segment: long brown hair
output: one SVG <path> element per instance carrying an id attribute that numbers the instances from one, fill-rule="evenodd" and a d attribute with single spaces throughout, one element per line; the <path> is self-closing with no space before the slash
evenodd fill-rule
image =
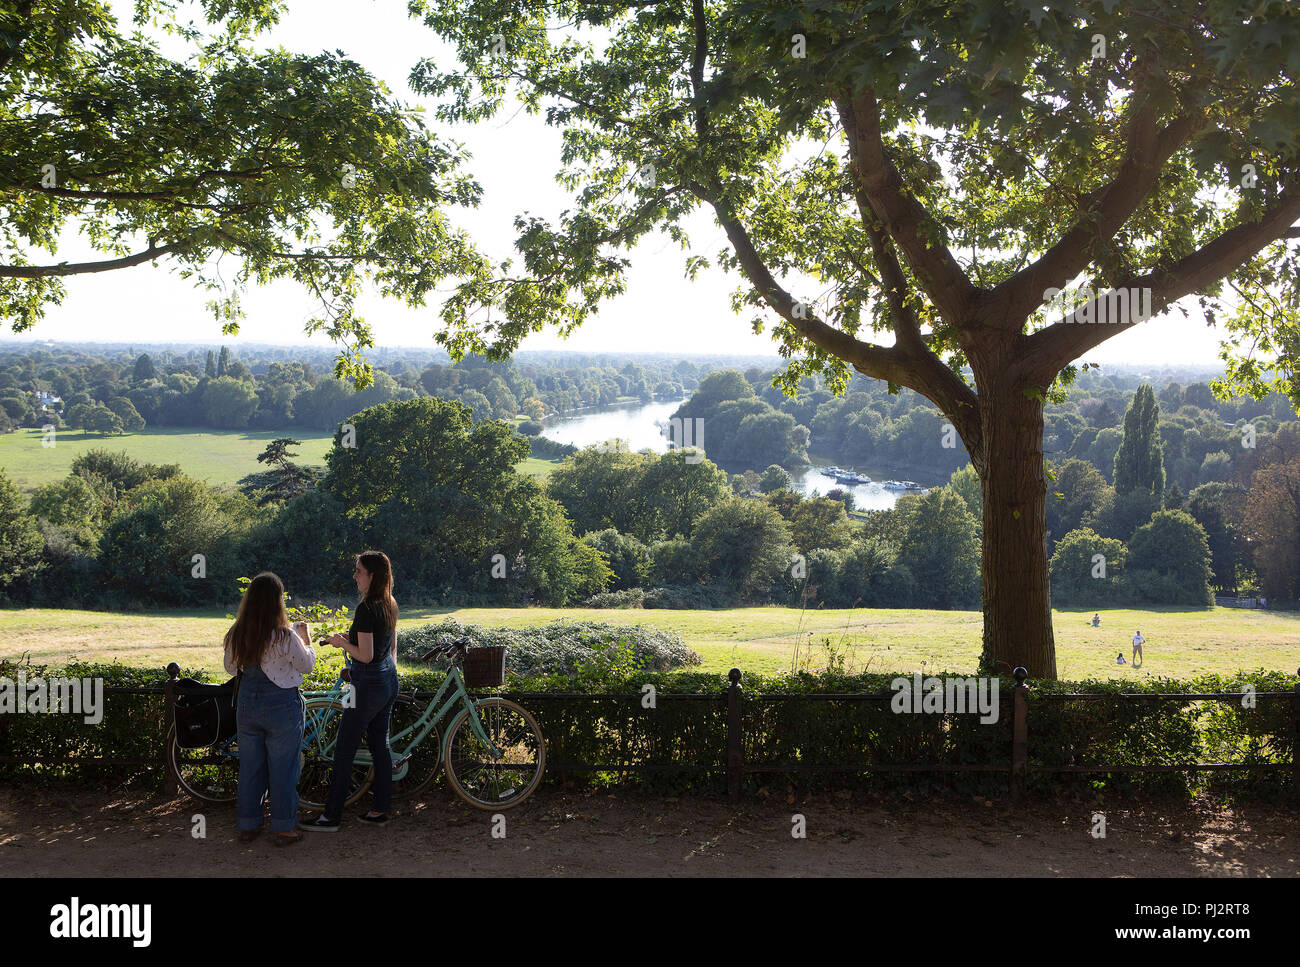
<path id="1" fill-rule="evenodd" d="M 258 666 L 276 631 L 290 628 L 284 602 L 284 586 L 278 576 L 270 572 L 262 572 L 253 578 L 242 598 L 235 622 L 227 632 L 224 641 L 226 648 L 231 651 L 234 664 L 240 668 Z"/>
<path id="2" fill-rule="evenodd" d="M 356 560 L 371 576 L 370 586 L 363 599 L 369 602 L 384 619 L 387 626 L 395 631 L 398 614 L 398 606 L 393 594 L 393 575 L 391 562 L 383 551 L 367 550 L 357 555 Z"/>

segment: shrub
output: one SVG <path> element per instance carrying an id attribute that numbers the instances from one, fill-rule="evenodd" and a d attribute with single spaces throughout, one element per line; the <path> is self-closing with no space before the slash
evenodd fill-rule
<path id="1" fill-rule="evenodd" d="M 702 576 L 701 565 L 694 543 L 681 537 L 656 542 L 651 549 L 652 558 L 651 577 L 657 584 L 671 584 L 691 581 Z"/>
<path id="2" fill-rule="evenodd" d="M 1126 581 L 1136 601 L 1158 601 L 1162 603 L 1207 606 L 1214 602 L 1209 585 L 1211 578 L 1211 555 L 1205 531 L 1197 521 L 1185 512 L 1167 510 L 1156 513 L 1149 522 L 1136 530 L 1128 543 L 1128 570 Z"/>
<path id="3" fill-rule="evenodd" d="M 1079 528 L 1071 531 L 1059 541 L 1050 561 L 1050 585 L 1053 600 L 1061 604 L 1095 608 L 1116 604 L 1121 600 L 1121 581 L 1124 571 L 1127 550 L 1121 541 L 1101 537 L 1090 528 Z M 1104 560 L 1094 561 L 1098 554 Z"/>
<path id="4" fill-rule="evenodd" d="M 652 588 L 646 591 L 643 600 L 643 607 L 673 610 L 714 609 L 732 607 L 736 596 L 724 588 L 714 586 L 694 584 L 670 584 Z"/>
<path id="5" fill-rule="evenodd" d="M 595 608 L 643 608 L 644 589 L 635 587 L 616 591 L 604 592 L 593 595 L 582 602 L 582 607 Z"/>
<path id="6" fill-rule="evenodd" d="M 678 634 L 640 626 L 627 627 L 598 622 L 557 621 L 539 628 L 494 629 L 462 624 L 452 619 L 398 632 L 398 656 L 409 660 L 417 658 L 430 649 L 462 637 L 468 638 L 472 646 L 507 645 L 507 671 L 518 676 L 573 675 L 582 664 L 594 662 L 611 641 L 627 641 L 640 668 L 650 671 L 667 671 L 700 663 L 700 657 L 684 645 Z"/>
<path id="7" fill-rule="evenodd" d="M 649 575 L 651 568 L 651 553 L 645 544 L 630 534 L 621 534 L 615 527 L 588 533 L 581 540 L 604 555 L 614 575 L 614 582 L 611 590 L 617 591 L 640 587 Z"/>
<path id="8" fill-rule="evenodd" d="M 530 452 L 533 457 L 541 459 L 561 459 L 577 452 L 577 448 L 570 444 L 564 444 L 539 435 L 529 437 Z"/>
<path id="9" fill-rule="evenodd" d="M 100 559 L 107 588 L 130 594 L 142 603 L 181 604 L 225 599 L 239 572 L 236 548 L 255 517 L 253 505 L 241 495 L 219 491 L 191 478 L 181 477 L 146 483 L 132 490 L 127 500 L 119 504 L 100 540 Z M 196 573 L 195 554 L 203 555 L 203 573 Z"/>

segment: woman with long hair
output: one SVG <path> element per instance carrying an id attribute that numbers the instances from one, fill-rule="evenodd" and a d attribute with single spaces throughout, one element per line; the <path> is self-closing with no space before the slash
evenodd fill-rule
<path id="1" fill-rule="evenodd" d="M 349 633 L 332 635 L 324 642 L 344 649 L 352 658 L 350 677 L 355 697 L 354 705 L 344 709 L 335 751 L 330 794 L 322 814 L 313 821 L 300 824 L 305 829 L 331 832 L 339 829 L 356 751 L 364 734 L 373 759 L 374 769 L 372 809 L 358 818 L 371 825 L 385 825 L 391 803 L 392 765 L 389 737 L 390 718 L 398 687 L 395 656 L 398 607 L 393 595 L 393 574 L 390 560 L 383 552 L 370 550 L 356 556 L 354 575 L 360 598 Z"/>
<path id="2" fill-rule="evenodd" d="M 224 664 L 228 674 L 242 673 L 237 696 L 237 736 L 239 755 L 237 811 L 241 842 L 250 842 L 263 827 L 263 797 L 269 794 L 272 828 L 277 846 L 299 841 L 302 835 L 296 830 L 305 708 L 299 688 L 305 675 L 314 668 L 315 657 L 304 621 L 290 626 L 284 604 L 284 585 L 274 573 L 264 572 L 254 577 L 243 595 L 236 619 L 224 638 Z"/>

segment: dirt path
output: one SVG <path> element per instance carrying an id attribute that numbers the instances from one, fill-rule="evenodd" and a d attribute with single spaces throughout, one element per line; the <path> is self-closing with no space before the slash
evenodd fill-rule
<path id="1" fill-rule="evenodd" d="M 246 846 L 236 841 L 233 807 L 207 807 L 207 838 L 191 837 L 192 817 L 201 810 L 185 798 L 166 803 L 145 795 L 0 789 L 0 876 L 336 876 L 341 875 L 706 876 L 1295 876 L 1300 873 L 1300 814 L 1264 806 L 1228 808 L 1154 804 L 1100 807 L 1090 803 L 1036 804 L 1022 812 L 980 801 L 924 803 L 819 794 L 796 802 L 752 800 L 737 810 L 706 798 L 665 799 L 635 792 L 599 793 L 546 791 L 506 815 L 506 837 L 493 839 L 491 816 L 454 803 L 436 788 L 426 803 L 398 810 L 393 824 L 378 830 L 353 823 L 336 834 L 312 834 L 295 846 L 277 849 L 264 836 Z M 1105 808 L 1107 838 L 1091 837 L 1092 812 Z M 807 838 L 791 837 L 793 814 L 806 817 Z"/>

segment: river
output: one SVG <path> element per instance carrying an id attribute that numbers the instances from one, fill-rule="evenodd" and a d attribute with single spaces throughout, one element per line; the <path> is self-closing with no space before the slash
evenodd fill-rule
<path id="1" fill-rule="evenodd" d="M 684 400 L 662 402 L 614 404 L 545 423 L 543 433 L 545 437 L 581 448 L 617 438 L 626 441 L 633 452 L 644 448 L 660 454 L 669 450 L 669 438 L 662 433 L 660 424 L 666 422 Z M 853 493 L 855 510 L 891 509 L 900 494 L 882 488 L 878 483 L 851 485 L 840 484 L 818 472 L 825 463 L 837 463 L 833 457 L 825 456 L 822 462 L 815 458 L 813 466 L 792 473 L 795 490 L 807 496 L 823 495 L 833 489 L 847 489 Z M 869 476 L 875 481 L 892 478 L 883 468 L 839 466 Z"/>

